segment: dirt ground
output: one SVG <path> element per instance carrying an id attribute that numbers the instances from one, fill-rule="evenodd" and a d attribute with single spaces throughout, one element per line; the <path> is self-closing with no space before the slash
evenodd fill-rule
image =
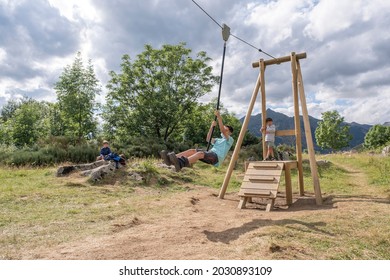
<path id="1" fill-rule="evenodd" d="M 363 209 L 367 206 L 376 207 L 377 211 L 389 210 L 387 198 L 360 197 L 324 196 L 325 202 L 323 206 L 319 207 L 315 205 L 315 200 L 313 196 L 298 198 L 295 193 L 293 204 L 288 210 L 282 193 L 276 202 L 276 209 L 270 212 L 264 212 L 266 201 L 254 200 L 255 203 L 247 205 L 247 209 L 241 210 L 237 209 L 239 199 L 236 193 L 227 194 L 224 200 L 217 198 L 218 190 L 196 186 L 190 186 L 188 191 L 175 193 L 163 199 L 148 201 L 148 208 L 152 210 L 148 214 L 133 216 L 122 223 L 112 224 L 112 232 L 103 236 L 97 237 L 91 236 L 81 241 L 65 243 L 53 248 L 38 248 L 31 252 L 26 252 L 22 259 L 273 259 L 277 258 L 298 259 L 309 259 L 318 257 L 308 249 L 312 238 L 334 239 L 336 234 L 345 234 L 329 230 L 327 224 L 331 223 L 346 213 L 351 217 L 365 215 Z M 351 170 L 351 182 L 362 187 L 365 183 L 364 174 Z M 284 247 L 275 242 L 274 235 L 287 234 L 290 241 L 289 246 Z M 306 241 L 298 242 L 301 233 L 310 236 Z M 141 196 L 144 190 L 138 189 L 136 194 Z M 298 232 L 297 236 L 291 235 L 291 229 Z M 339 238 L 348 238 L 347 233 Z"/>
<path id="2" fill-rule="evenodd" d="M 42 259 L 222 259 L 243 259 L 256 257 L 263 258 L 272 253 L 272 245 L 264 247 L 263 251 L 249 253 L 251 249 L 250 241 L 255 235 L 271 225 L 278 225 L 283 226 L 296 223 L 303 223 L 293 219 L 303 215 L 309 210 L 326 211 L 332 206 L 326 205 L 320 210 L 314 204 L 314 199 L 305 199 L 295 202 L 293 212 L 291 208 L 287 211 L 280 208 L 268 213 L 264 212 L 265 204 L 248 204 L 248 210 L 237 210 L 238 200 L 237 194 L 227 194 L 223 200 L 217 198 L 217 191 L 195 186 L 187 192 L 174 194 L 171 198 L 152 202 L 149 206 L 163 211 L 156 211 L 154 216 L 140 216 L 132 219 L 122 224 L 113 224 L 112 234 L 97 238 L 91 237 L 81 242 L 64 244 L 55 248 L 41 249 L 30 253 L 23 258 L 32 257 Z M 302 224 L 309 229 L 315 229 L 315 224 Z M 266 245 L 269 240 L 265 235 L 263 241 Z M 277 201 L 283 204 L 283 197 Z"/>

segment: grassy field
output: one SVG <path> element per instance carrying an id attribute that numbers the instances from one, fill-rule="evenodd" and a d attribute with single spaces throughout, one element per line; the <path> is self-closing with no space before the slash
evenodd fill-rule
<path id="1" fill-rule="evenodd" d="M 36 252 L 41 248 L 54 248 L 59 245 L 74 242 L 83 242 L 86 238 L 106 236 L 113 234 L 121 227 L 130 227 L 138 222 L 138 217 L 146 217 L 157 220 L 161 217 L 176 215 L 174 211 L 181 211 L 180 205 L 176 208 L 165 205 L 164 201 L 172 202 L 182 193 L 191 191 L 192 186 L 203 186 L 204 190 L 217 191 L 223 180 L 226 167 L 219 169 L 200 164 L 179 174 L 155 166 L 155 162 L 149 160 L 137 162 L 134 168 L 147 178 L 148 183 L 139 183 L 129 180 L 127 170 L 121 170 L 116 175 L 97 184 L 91 184 L 84 178 L 74 175 L 70 177 L 58 178 L 54 177 L 55 169 L 23 169 L 1 168 L 0 173 L 0 259 L 41 258 Z M 320 169 L 321 185 L 326 204 L 318 209 L 280 210 L 271 211 L 268 222 L 259 222 L 257 229 L 241 241 L 248 255 L 254 258 L 289 259 L 390 259 L 390 158 L 357 154 L 351 155 L 330 155 L 321 157 L 332 163 Z M 235 193 L 239 188 L 244 174 L 240 166 L 234 173 L 228 192 Z M 305 186 L 311 186 L 310 170 L 305 164 Z M 253 222 L 259 211 L 246 210 L 245 215 L 253 215 Z M 159 201 L 159 207 L 150 207 L 151 203 Z M 234 252 L 224 257 L 234 258 Z M 307 187 L 309 197 L 313 189 Z M 276 218 L 284 216 L 282 222 Z M 292 177 L 296 181 L 296 172 Z M 214 242 L 208 246 L 217 246 Z M 268 214 L 262 212 L 263 218 Z"/>

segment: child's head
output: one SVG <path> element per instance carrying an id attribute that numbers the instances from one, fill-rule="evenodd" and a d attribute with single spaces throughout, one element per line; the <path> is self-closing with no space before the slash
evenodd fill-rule
<path id="1" fill-rule="evenodd" d="M 110 146 L 109 145 L 109 142 L 106 140 L 103 141 L 103 146 L 106 147 Z"/>
<path id="2" fill-rule="evenodd" d="M 229 135 L 232 135 L 233 131 L 233 127 L 229 125 L 226 125 L 225 124 L 224 129 Z"/>
<path id="3" fill-rule="evenodd" d="M 271 118 L 267 118 L 266 121 L 266 125 L 269 126 L 273 124 L 273 119 Z"/>

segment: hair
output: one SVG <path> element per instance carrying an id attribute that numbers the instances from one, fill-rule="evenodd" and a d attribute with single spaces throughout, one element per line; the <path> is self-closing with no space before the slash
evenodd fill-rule
<path id="1" fill-rule="evenodd" d="M 232 126 L 228 125 L 225 126 L 229 129 L 229 130 L 232 134 L 234 130 Z"/>
<path id="2" fill-rule="evenodd" d="M 273 121 L 273 119 L 271 118 L 267 118 L 266 120 L 266 124 L 267 123 L 271 121 Z"/>
<path id="3" fill-rule="evenodd" d="M 103 144 L 109 144 L 109 143 L 106 139 L 105 141 L 104 139 Z"/>

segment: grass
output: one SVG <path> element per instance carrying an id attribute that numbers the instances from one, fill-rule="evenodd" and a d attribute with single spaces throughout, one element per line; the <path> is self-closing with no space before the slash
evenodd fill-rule
<path id="1" fill-rule="evenodd" d="M 148 202 L 175 196 L 177 192 L 188 191 L 190 186 L 195 185 L 218 189 L 222 184 L 227 166 L 227 162 L 221 169 L 214 168 L 202 163 L 197 164 L 191 169 L 185 169 L 179 174 L 163 168 L 156 167 L 156 160 L 140 160 L 132 164 L 130 168 L 139 173 L 146 179 L 142 182 L 135 182 L 128 179 L 128 170 L 122 170 L 96 184 L 91 184 L 84 178 L 76 176 L 61 178 L 54 177 L 54 168 L 31 169 L 0 168 L 0 259 L 22 259 L 25 251 L 32 251 L 36 248 L 53 246 L 72 241 L 82 240 L 89 236 L 107 235 L 113 232 L 113 224 L 122 224 L 135 219 L 139 216 L 149 216 L 153 219 L 158 219 L 166 209 L 162 207 L 158 210 L 148 207 Z M 334 155 L 323 157 L 332 163 L 320 168 L 321 187 L 326 199 L 325 208 L 302 213 L 286 212 L 289 218 L 276 221 L 267 220 L 263 229 L 250 237 L 248 252 L 254 252 L 263 249 L 265 240 L 280 247 L 275 253 L 266 252 L 267 259 L 390 259 L 390 225 L 387 220 L 390 214 L 389 203 L 390 198 L 389 179 L 390 158 L 360 154 L 350 156 L 342 155 Z M 243 171 L 240 166 L 233 174 L 228 192 L 238 191 L 243 177 Z M 305 163 L 304 167 L 306 191 L 312 192 L 310 170 Z M 293 172 L 293 181 L 297 182 L 297 174 Z"/>

